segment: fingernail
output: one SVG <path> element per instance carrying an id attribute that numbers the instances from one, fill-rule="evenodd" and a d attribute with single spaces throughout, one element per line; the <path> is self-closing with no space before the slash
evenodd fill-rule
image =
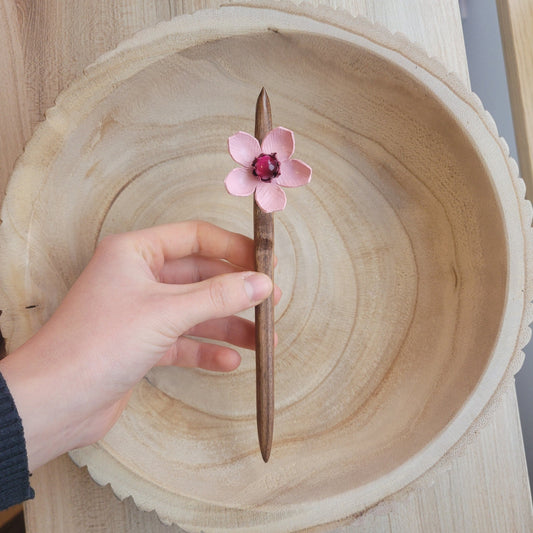
<path id="1" fill-rule="evenodd" d="M 254 273 L 245 278 L 244 287 L 249 299 L 254 302 L 260 301 L 266 298 L 272 290 L 272 282 L 269 277 L 264 274 Z"/>

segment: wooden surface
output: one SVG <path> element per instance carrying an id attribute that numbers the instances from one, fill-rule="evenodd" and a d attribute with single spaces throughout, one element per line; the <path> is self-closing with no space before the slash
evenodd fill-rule
<path id="1" fill-rule="evenodd" d="M 469 431 L 504 378 L 517 344 L 521 348 L 524 295 L 530 295 L 525 245 L 530 246 L 529 213 L 505 148 L 476 98 L 438 65 L 406 41 L 361 20 L 347 19 L 330 10 L 298 9 L 293 5 L 273 11 L 253 5 L 198 13 L 149 30 L 86 70 L 84 77 L 62 94 L 27 149 L 12 178 L 2 214 L 0 273 L 4 311 L 0 322 L 12 350 L 48 318 L 104 235 L 168 221 L 201 216 L 233 230 L 251 232 L 249 206 L 222 192 L 221 179 L 212 169 L 231 170 L 225 139 L 245 123 L 251 129 L 257 91 L 268 72 L 270 99 L 298 140 L 297 153 L 314 168 L 318 180 L 291 195 L 287 208 L 277 216 L 279 283 L 286 296 L 278 311 L 277 396 L 275 459 L 265 466 L 256 452 L 253 361 L 246 353 L 239 369 L 226 376 L 182 369 L 155 369 L 135 390 L 124 413 L 111 432 L 97 444 L 71 455 L 101 483 L 109 482 L 120 497 L 131 495 L 142 509 L 156 509 L 161 518 L 193 531 L 265 528 L 272 532 L 316 526 L 359 513 L 401 490 L 425 473 Z"/>
<path id="2" fill-rule="evenodd" d="M 530 531 L 532 527 L 530 503 L 514 391 L 510 390 L 495 408 L 495 413 L 479 431 L 462 455 L 451 461 L 429 487 L 422 486 L 405 495 L 400 502 L 391 501 L 375 513 L 368 513 L 357 520 L 357 531 Z M 51 2 L 40 2 L 39 5 L 19 6 L 16 35 L 28 36 L 23 50 L 25 83 L 29 93 L 26 105 L 31 122 L 35 123 L 60 89 L 67 83 L 92 59 L 134 30 L 176 13 L 179 7 L 145 4 L 141 10 L 132 2 L 117 4 L 112 8 L 96 1 L 85 17 Z M 68 458 L 62 458 L 35 474 L 33 484 L 39 494 L 36 500 L 26 506 L 28 531 L 178 531 L 160 524 L 154 515 L 137 511 L 131 501 L 120 503 L 110 497 L 110 490 L 97 487 L 84 472 L 74 467 Z M 363 2 L 351 6 L 353 10 L 363 13 L 395 30 L 399 29 L 427 47 L 433 55 L 442 55 L 449 69 L 459 71 L 466 80 L 466 71 L 458 11 L 455 2 L 439 3 L 421 2 Z M 199 7 L 180 5 L 180 9 Z M 94 35 L 107 36 L 96 40 Z"/>
<path id="3" fill-rule="evenodd" d="M 274 310 L 273 297 L 272 295 L 255 308 L 256 375 L 256 403 L 258 435 L 262 457 L 266 463 L 270 457 L 273 435 L 275 402 L 274 401 Z M 263 212 L 254 198 L 253 213 L 254 239 L 255 245 L 255 267 L 257 271 L 265 273 L 273 280 L 274 276 L 274 214 Z M 273 127 L 272 122 L 271 107 L 267 92 L 263 87 L 256 103 L 255 120 L 255 136 L 260 144 Z"/>
<path id="4" fill-rule="evenodd" d="M 0 0 L 0 7 L 0 69 L 0 80 L 2 80 L 2 90 L 0 100 L 0 117 L 2 117 L 2 125 L 0 129 L 0 203 L 3 199 L 7 183 L 17 157 L 21 154 L 24 146 L 32 132 L 30 116 L 28 108 L 29 100 L 27 96 L 22 41 L 22 24 L 19 18 L 15 2 L 8 0 Z"/>
<path id="5" fill-rule="evenodd" d="M 423 484 L 400 499 L 386 502 L 378 508 L 347 524 L 341 523 L 309 531 L 343 533 L 467 533 L 528 533 L 532 532 L 531 504 L 525 467 L 515 392 L 512 388 L 498 405 L 491 420 L 479 432 L 476 438 L 431 483 Z M 46 477 L 40 476 L 33 485 L 42 493 L 36 501 L 25 506 L 27 531 L 38 533 L 73 533 L 71 531 L 113 533 L 181 533 L 182 529 L 176 526 L 164 526 L 155 514 L 139 511 L 131 499 L 121 502 L 114 496 L 110 487 L 100 487 L 91 480 L 85 470 L 81 471 L 65 455 L 46 468 Z"/>
<path id="6" fill-rule="evenodd" d="M 533 49 L 531 45 L 531 35 L 533 31 L 533 3 L 529 0 L 497 0 L 498 13 L 508 82 L 518 155 L 520 164 L 521 174 L 527 185 L 527 195 L 530 201 L 533 197 Z"/>

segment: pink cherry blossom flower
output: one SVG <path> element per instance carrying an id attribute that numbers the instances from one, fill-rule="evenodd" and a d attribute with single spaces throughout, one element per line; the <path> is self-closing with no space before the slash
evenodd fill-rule
<path id="1" fill-rule="evenodd" d="M 225 179 L 225 185 L 228 192 L 236 196 L 248 196 L 255 192 L 255 199 L 260 208 L 267 213 L 284 209 L 286 205 L 286 196 L 281 187 L 297 187 L 310 183 L 312 170 L 308 165 L 297 159 L 290 159 L 294 151 L 294 135 L 292 131 L 282 127 L 278 127 L 269 132 L 260 145 L 256 138 L 247 133 L 241 131 L 230 137 L 228 141 L 230 156 L 242 166 L 232 170 Z"/>

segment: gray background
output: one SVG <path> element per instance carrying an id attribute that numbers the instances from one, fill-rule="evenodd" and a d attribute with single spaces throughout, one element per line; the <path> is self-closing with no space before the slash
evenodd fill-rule
<path id="1" fill-rule="evenodd" d="M 495 0 L 459 0 L 461 10 L 466 49 L 472 89 L 481 99 L 485 107 L 492 115 L 498 127 L 500 135 L 505 138 L 510 148 L 511 156 L 518 161 L 506 77 L 504 60 L 501 43 Z M 530 478 L 530 484 L 533 484 L 533 343 L 530 342 L 525 349 L 526 356 L 524 365 L 516 377 L 516 383 L 520 415 Z"/>

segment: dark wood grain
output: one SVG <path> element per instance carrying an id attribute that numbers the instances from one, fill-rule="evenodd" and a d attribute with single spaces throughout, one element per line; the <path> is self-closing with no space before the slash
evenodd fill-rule
<path id="1" fill-rule="evenodd" d="M 274 310 L 273 297 L 271 296 L 255 308 L 256 377 L 257 426 L 261 453 L 264 461 L 268 462 L 270 455 L 273 437 L 274 407 Z M 254 200 L 254 234 L 256 270 L 265 273 L 273 279 L 274 221 L 272 213 L 264 213 Z M 255 122 L 255 135 L 260 143 L 272 128 L 270 102 L 264 87 L 257 100 Z"/>

